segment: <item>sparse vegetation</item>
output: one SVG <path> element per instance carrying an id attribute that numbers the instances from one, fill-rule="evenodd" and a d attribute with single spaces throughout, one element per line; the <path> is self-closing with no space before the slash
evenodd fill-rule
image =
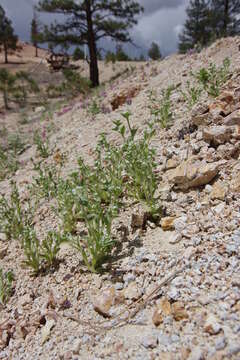
<path id="1" fill-rule="evenodd" d="M 40 131 L 36 131 L 34 135 L 34 142 L 37 147 L 37 150 L 39 154 L 42 158 L 47 158 L 49 155 L 49 149 L 47 136 L 46 132 L 46 128 L 43 128 L 42 133 L 41 135 L 39 132 Z"/>
<path id="2" fill-rule="evenodd" d="M 9 110 L 9 96 L 15 91 L 15 87 L 14 87 L 16 79 L 16 78 L 14 75 L 10 74 L 8 70 L 4 69 L 0 69 L 0 91 L 2 92 L 3 96 L 4 105 L 6 110 Z"/>
<path id="3" fill-rule="evenodd" d="M 149 99 L 150 103 L 149 107 L 151 114 L 153 117 L 155 122 L 160 124 L 161 127 L 164 128 L 168 127 L 171 123 L 173 119 L 172 114 L 172 106 L 170 97 L 173 90 L 173 89 L 172 85 L 165 90 L 162 91 L 162 94 L 160 99 L 158 99 L 155 92 L 153 90 L 149 95 Z"/>
<path id="4" fill-rule="evenodd" d="M 182 94 L 185 101 L 185 103 L 186 101 L 189 109 L 190 109 L 198 102 L 203 91 L 202 87 L 201 87 L 197 84 L 191 84 L 189 80 L 188 82 L 187 80 L 186 89 L 185 91 L 181 91 L 181 95 Z"/>
<path id="5" fill-rule="evenodd" d="M 19 163 L 16 158 L 14 154 L 10 151 L 8 151 L 4 150 L 0 145 L 0 180 L 2 180 L 7 176 L 14 173 L 18 169 Z"/>
<path id="6" fill-rule="evenodd" d="M 229 58 L 226 58 L 223 62 L 223 66 L 217 67 L 215 64 L 211 63 L 207 69 L 205 68 L 201 68 L 195 76 L 196 78 L 200 83 L 203 87 L 203 88 L 210 96 L 215 97 L 219 96 L 221 88 L 228 79 L 230 74 L 229 72 L 230 62 Z"/>
<path id="7" fill-rule="evenodd" d="M 12 285 L 14 278 L 13 272 L 10 270 L 6 272 L 4 272 L 0 267 L 0 304 L 5 305 L 7 302 L 12 293 L 13 290 Z"/>
<path id="8" fill-rule="evenodd" d="M 27 104 L 28 93 L 35 93 L 39 92 L 39 88 L 35 81 L 29 76 L 26 72 L 22 71 L 17 72 L 15 75 L 11 74 L 7 69 L 0 69 L 0 90 L 3 95 L 4 105 L 6 110 L 10 110 L 9 104 L 9 100 L 16 102 L 21 106 L 19 107 L 25 107 Z M 10 99 L 11 94 L 12 98 Z"/>
<path id="9" fill-rule="evenodd" d="M 25 214 L 22 209 L 21 206 L 19 193 L 16 184 L 12 182 L 12 190 L 9 201 L 7 200 L 5 196 L 1 195 L 0 198 L 0 219 L 1 231 L 6 234 L 7 239 L 20 239 L 22 235 L 24 227 L 24 222 Z"/>
<path id="10" fill-rule="evenodd" d="M 76 47 L 73 54 L 73 60 L 76 61 L 80 60 L 84 60 L 85 57 L 84 52 L 81 48 L 77 47 Z"/>

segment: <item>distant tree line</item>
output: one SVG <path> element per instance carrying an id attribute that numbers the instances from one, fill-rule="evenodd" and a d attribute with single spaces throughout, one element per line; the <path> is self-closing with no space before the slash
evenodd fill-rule
<path id="1" fill-rule="evenodd" d="M 221 37 L 232 36 L 240 34 L 240 0 L 190 0 L 189 6 L 187 8 L 187 18 L 182 32 L 179 37 L 179 52 L 184 53 L 191 49 L 199 49 L 210 44 L 213 41 Z"/>

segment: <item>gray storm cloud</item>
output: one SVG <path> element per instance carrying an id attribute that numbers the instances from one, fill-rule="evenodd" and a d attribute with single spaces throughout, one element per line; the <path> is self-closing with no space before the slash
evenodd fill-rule
<path id="1" fill-rule="evenodd" d="M 139 2 L 144 8 L 144 14 L 146 14 L 147 15 L 152 13 L 161 9 L 172 8 L 176 8 L 182 5 L 185 1 L 186 0 L 140 0 Z"/>
<path id="2" fill-rule="evenodd" d="M 136 56 L 143 52 L 146 55 L 151 42 L 154 41 L 160 45 L 162 53 L 166 55 L 177 50 L 177 29 L 180 29 L 186 18 L 185 9 L 189 0 L 139 0 L 139 3 L 146 9 L 139 19 L 138 25 L 131 30 L 133 41 L 139 46 L 139 50 L 130 46 L 126 46 L 127 51 L 133 56 Z M 16 32 L 22 40 L 29 41 L 30 33 L 30 25 L 33 14 L 33 5 L 38 3 L 38 0 L 0 0 L 0 2 L 3 7 L 12 21 Z M 41 21 L 48 23 L 54 18 L 46 14 L 40 14 Z M 108 48 L 114 48 L 114 45 L 107 41 L 102 44 Z"/>

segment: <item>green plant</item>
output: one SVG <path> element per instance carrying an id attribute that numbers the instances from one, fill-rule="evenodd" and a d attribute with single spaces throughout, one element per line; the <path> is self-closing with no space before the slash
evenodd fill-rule
<path id="1" fill-rule="evenodd" d="M 4 93 L 3 94 L 3 98 L 5 109 L 7 110 L 11 109 L 9 107 L 9 95 L 13 93 L 15 91 L 15 87 L 16 77 L 9 72 L 8 70 L 4 69 L 0 69 L 0 92 Z"/>
<path id="2" fill-rule="evenodd" d="M 79 95 L 79 93 L 87 94 L 90 90 L 90 83 L 87 79 L 82 77 L 80 74 L 73 70 L 69 69 L 65 69 L 64 68 L 63 73 L 65 80 L 62 85 L 61 89 L 65 96 L 73 97 Z"/>
<path id="3" fill-rule="evenodd" d="M 83 50 L 81 48 L 77 47 L 76 47 L 73 54 L 73 59 L 74 61 L 83 60 L 85 59 L 85 55 Z"/>
<path id="4" fill-rule="evenodd" d="M 7 200 L 2 194 L 0 197 L 0 225 L 2 232 L 4 232 L 7 238 L 8 239 L 12 238 L 17 239 L 21 237 L 24 227 L 24 221 L 25 215 L 21 208 L 20 199 L 19 193 L 17 188 L 16 183 L 12 183 L 12 190 L 9 202 Z"/>
<path id="5" fill-rule="evenodd" d="M 41 266 L 41 253 L 40 244 L 36 234 L 33 228 L 29 226 L 28 226 L 24 228 L 23 232 L 22 241 L 22 245 L 26 260 L 25 258 L 24 264 L 28 267 L 32 268 L 35 275 L 39 273 Z"/>
<path id="6" fill-rule="evenodd" d="M 37 84 L 33 78 L 31 78 L 29 74 L 23 71 L 20 71 L 16 73 L 15 77 L 16 79 L 15 84 L 15 88 L 13 94 L 14 97 L 16 102 L 21 106 L 19 107 L 24 107 L 27 105 L 27 101 L 29 93 L 37 93 L 41 92 Z"/>
<path id="7" fill-rule="evenodd" d="M 111 211 L 106 211 L 97 204 L 90 204 L 92 205 L 90 213 L 86 214 L 86 220 L 87 235 L 82 239 L 78 236 L 72 238 L 72 243 L 73 247 L 80 251 L 84 262 L 87 267 L 91 272 L 95 272 L 99 271 L 101 267 L 107 259 L 114 245 L 114 242 L 112 238 L 111 233 L 112 216 Z"/>
<path id="8" fill-rule="evenodd" d="M 152 124 L 148 123 L 148 130 L 145 130 L 143 138 L 137 141 L 135 139 L 138 129 L 130 125 L 130 113 L 124 113 L 123 116 L 127 123 L 129 134 L 126 138 L 126 127 L 119 121 L 115 122 L 115 126 L 114 130 L 118 132 L 122 137 L 124 141 L 122 149 L 122 158 L 124 171 L 129 178 L 126 186 L 128 194 L 136 200 L 145 204 L 148 210 L 156 220 L 159 216 L 159 207 L 155 198 L 155 194 L 157 187 L 157 180 L 155 172 L 156 165 L 155 160 L 155 151 L 150 146 L 150 142 L 155 133 L 155 131 Z"/>
<path id="9" fill-rule="evenodd" d="M 195 86 L 190 84 L 190 81 L 187 81 L 186 87 L 186 91 L 185 92 L 181 90 L 181 94 L 182 94 L 185 101 L 188 105 L 188 108 L 191 109 L 198 101 L 201 95 L 203 90 L 199 86 L 195 85 Z"/>
<path id="10" fill-rule="evenodd" d="M 60 246 L 63 241 L 66 241 L 66 237 L 63 236 L 56 232 L 52 231 L 49 232 L 42 242 L 40 242 L 33 227 L 31 226 L 26 226 L 24 229 L 22 239 L 22 246 L 24 251 L 25 257 L 24 264 L 32 269 L 34 274 L 36 275 L 45 268 L 51 268 L 57 264 L 57 256 L 60 250 Z"/>
<path id="11" fill-rule="evenodd" d="M 229 71 L 230 66 L 230 62 L 229 58 L 226 58 L 223 62 L 222 66 L 218 68 L 215 64 L 211 63 L 207 69 L 205 68 L 201 68 L 195 76 L 195 77 L 200 83 L 203 87 L 203 88 L 210 96 L 215 97 L 219 96 L 221 87 L 222 87 L 229 77 L 230 72 Z"/>
<path id="12" fill-rule="evenodd" d="M 34 164 L 36 172 L 37 170 L 39 174 L 39 176 L 34 178 L 34 180 L 33 184 L 31 188 L 31 193 L 35 195 L 39 198 L 43 197 L 46 198 L 51 198 L 56 196 L 57 194 L 58 185 L 60 180 L 58 172 L 56 167 L 53 166 L 49 167 L 43 167 L 42 168 L 40 164 Z"/>
<path id="13" fill-rule="evenodd" d="M 46 131 L 45 128 L 40 136 L 40 134 L 37 130 L 34 134 L 34 142 L 37 147 L 37 151 L 38 151 L 41 157 L 45 158 L 49 157 L 49 150 L 48 141 L 46 135 Z"/>
<path id="14" fill-rule="evenodd" d="M 15 155 L 10 151 L 8 151 L 4 150 L 0 145 L 0 180 L 3 180 L 7 175 L 12 174 L 18 169 L 18 166 L 19 164 L 17 160 Z"/>
<path id="15" fill-rule="evenodd" d="M 0 303 L 3 305 L 5 305 L 12 293 L 12 283 L 14 279 L 14 276 L 12 271 L 3 272 L 3 271 L 0 267 Z"/>
<path id="16" fill-rule="evenodd" d="M 100 113 L 101 113 L 101 108 L 97 100 L 95 99 L 93 99 L 93 100 L 89 106 L 88 108 L 88 112 L 93 118 Z"/>
<path id="17" fill-rule="evenodd" d="M 41 245 L 40 254 L 41 258 L 45 261 L 48 267 L 51 267 L 55 265 L 57 261 L 57 254 L 58 254 L 60 250 L 60 246 L 63 241 L 67 240 L 58 233 L 53 231 L 50 231 L 42 242 Z"/>
<path id="18" fill-rule="evenodd" d="M 11 150 L 15 156 L 24 149 L 25 144 L 24 143 L 22 140 L 22 138 L 17 134 L 10 134 L 8 138 L 8 150 Z"/>
<path id="19" fill-rule="evenodd" d="M 174 88 L 171 86 L 164 90 L 162 91 L 162 95 L 160 100 L 157 99 L 156 96 L 153 91 L 151 92 L 149 96 L 150 104 L 149 108 L 152 116 L 154 117 L 154 121 L 161 124 L 159 125 L 163 128 L 164 128 L 168 127 L 172 120 L 172 113 L 171 108 L 172 106 L 170 98 L 172 92 Z"/>

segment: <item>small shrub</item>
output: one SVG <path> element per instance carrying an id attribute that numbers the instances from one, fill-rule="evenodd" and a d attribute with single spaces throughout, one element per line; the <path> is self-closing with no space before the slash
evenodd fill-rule
<path id="1" fill-rule="evenodd" d="M 100 113 L 101 113 L 101 107 L 96 99 L 93 99 L 93 100 L 89 106 L 88 108 L 88 112 L 93 118 Z"/>
<path id="2" fill-rule="evenodd" d="M 41 266 L 41 253 L 40 244 L 36 234 L 33 228 L 31 227 L 25 227 L 23 232 L 22 241 L 22 245 L 26 260 L 25 258 L 24 264 L 28 267 L 32 268 L 35 275 L 39 273 Z"/>
<path id="3" fill-rule="evenodd" d="M 37 150 L 39 154 L 42 158 L 46 158 L 50 156 L 49 151 L 48 141 L 46 135 L 46 131 L 44 128 L 42 134 L 39 133 L 39 131 L 36 131 L 34 134 L 34 143 L 37 147 Z"/>
<path id="4" fill-rule="evenodd" d="M 55 266 L 57 263 L 57 256 L 60 250 L 60 246 L 63 241 L 66 241 L 66 238 L 61 236 L 60 234 L 53 231 L 50 231 L 42 242 L 40 242 L 33 227 L 28 226 L 24 228 L 22 244 L 25 256 L 25 260 L 24 262 L 25 266 L 30 267 L 35 275 L 37 275 L 42 271 L 47 268 L 48 269 Z"/>
<path id="5" fill-rule="evenodd" d="M 80 60 L 84 60 L 85 57 L 84 52 L 81 48 L 77 47 L 76 47 L 73 54 L 73 60 L 76 61 Z"/>
<path id="6" fill-rule="evenodd" d="M 203 90 L 199 86 L 195 85 L 195 86 L 190 84 L 190 81 L 187 81 L 186 89 L 185 93 L 184 91 L 181 91 L 181 95 L 182 94 L 185 101 L 188 105 L 188 108 L 191 109 L 199 100 Z"/>
<path id="7" fill-rule="evenodd" d="M 17 160 L 15 155 L 10 151 L 8 151 L 4 150 L 0 145 L 0 180 L 2 180 L 7 176 L 12 174 L 16 172 L 18 168 L 19 164 Z"/>
<path id="8" fill-rule="evenodd" d="M 91 87 L 90 81 L 85 78 L 83 78 L 80 74 L 73 70 L 69 69 L 64 69 L 63 72 L 64 78 L 65 76 L 65 81 L 62 85 L 62 91 L 64 92 L 65 96 L 67 95 L 71 97 L 73 97 L 79 95 L 79 93 L 87 94 L 90 90 L 90 85 Z"/>
<path id="9" fill-rule="evenodd" d="M 2 232 L 6 234 L 7 240 L 12 238 L 17 239 L 21 238 L 24 229 L 25 213 L 21 208 L 19 192 L 18 192 L 16 184 L 12 182 L 12 190 L 9 202 L 7 200 L 4 196 L 0 196 L 0 227 Z"/>
<path id="10" fill-rule="evenodd" d="M 14 279 L 14 276 L 12 271 L 3 272 L 3 271 L 0 267 L 0 303 L 4 306 L 7 302 L 12 293 L 12 283 Z"/>
<path id="11" fill-rule="evenodd" d="M 41 257 L 46 263 L 49 268 L 57 264 L 57 256 L 60 250 L 60 246 L 63 241 L 66 241 L 66 239 L 56 232 L 50 231 L 47 235 L 45 239 L 43 241 L 41 245 L 40 254 Z"/>
<path id="12" fill-rule="evenodd" d="M 13 134 L 8 137 L 8 150 L 12 151 L 15 156 L 23 150 L 25 145 L 21 138 L 18 134 Z"/>
<path id="13" fill-rule="evenodd" d="M 138 129 L 130 125 L 130 113 L 122 114 L 127 123 L 129 135 L 130 136 L 126 137 L 126 127 L 119 121 L 115 123 L 116 127 L 113 129 L 121 135 L 124 141 L 122 149 L 122 158 L 124 171 L 129 178 L 127 185 L 127 191 L 129 195 L 139 202 L 144 203 L 149 211 L 156 220 L 159 216 L 159 211 L 156 199 L 155 198 L 155 194 L 157 187 L 157 179 L 154 171 L 156 167 L 155 158 L 155 151 L 150 146 L 150 142 L 155 133 L 155 131 L 152 124 L 148 124 L 149 129 L 144 131 L 144 135 L 142 139 L 135 141 L 135 137 L 137 133 Z"/>
<path id="14" fill-rule="evenodd" d="M 92 204 L 92 211 L 87 215 L 86 220 L 87 236 L 82 239 L 78 236 L 72 239 L 72 244 L 76 249 L 80 251 L 84 262 L 90 272 L 95 272 L 99 271 L 101 267 L 105 262 L 109 256 L 114 245 L 114 242 L 111 235 L 112 214 L 108 211 L 104 211 L 99 204 Z"/>
<path id="15" fill-rule="evenodd" d="M 171 85 L 170 87 L 166 88 L 168 89 L 162 91 L 162 96 L 160 100 L 158 100 L 153 92 L 150 93 L 149 99 L 151 104 L 149 106 L 151 114 L 154 118 L 154 122 L 160 123 L 161 128 L 165 128 L 169 126 L 172 120 L 172 112 L 171 110 L 172 106 L 170 98 L 173 88 Z"/>
<path id="16" fill-rule="evenodd" d="M 40 164 L 35 164 L 35 170 L 39 172 L 39 176 L 34 178 L 34 182 L 30 190 L 32 194 L 37 196 L 37 198 L 48 198 L 48 199 L 56 196 L 59 182 L 60 181 L 57 169 L 54 166 L 42 168 Z"/>
<path id="17" fill-rule="evenodd" d="M 201 68 L 195 76 L 197 80 L 198 80 L 203 87 L 203 88 L 210 96 L 215 97 L 219 96 L 221 88 L 228 79 L 229 77 L 230 60 L 227 57 L 223 62 L 222 66 L 218 68 L 215 64 L 211 63 L 207 69 L 205 68 Z"/>
<path id="18" fill-rule="evenodd" d="M 10 109 L 9 104 L 9 96 L 15 91 L 15 87 L 16 77 L 12 74 L 6 69 L 0 69 L 0 92 L 2 92 L 3 96 L 3 100 L 6 111 Z"/>
<path id="19" fill-rule="evenodd" d="M 25 107 L 27 104 L 28 97 L 30 93 L 31 93 L 35 94 L 40 92 L 40 90 L 37 84 L 33 78 L 31 78 L 29 74 L 23 71 L 20 71 L 16 73 L 15 78 L 15 88 L 13 94 L 15 100 L 20 106 L 21 107 Z"/>

